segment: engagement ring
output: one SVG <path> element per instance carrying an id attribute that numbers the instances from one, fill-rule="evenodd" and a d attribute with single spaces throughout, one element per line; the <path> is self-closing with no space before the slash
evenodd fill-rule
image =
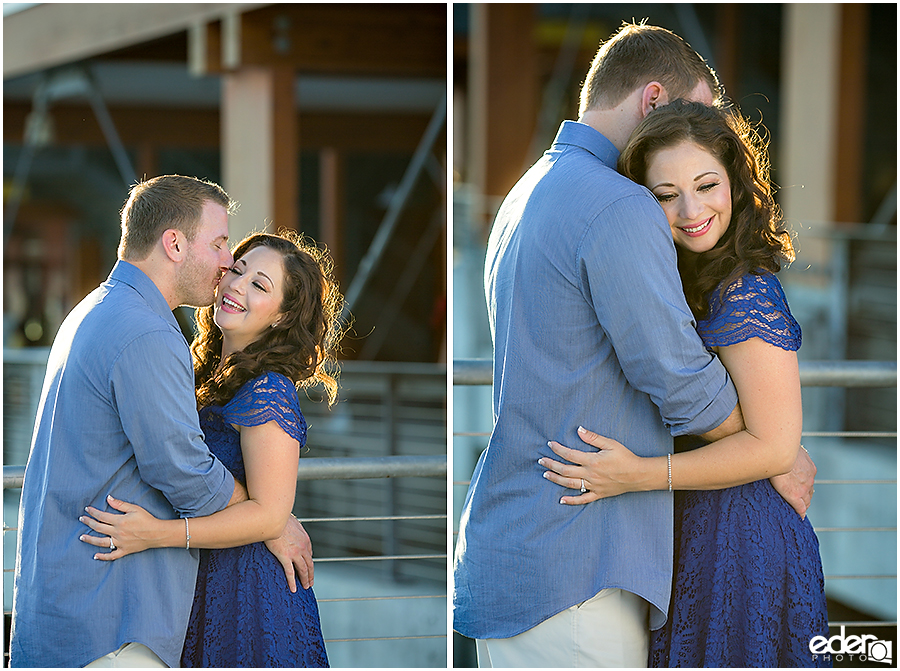
<path id="1" fill-rule="evenodd" d="M 115 551 L 116 550 L 116 546 L 115 546 L 112 538 L 111 537 L 109 538 L 110 544 L 110 549 L 111 551 Z"/>
<path id="2" fill-rule="evenodd" d="M 584 483 L 584 479 L 582 477 L 581 482 L 581 486 L 580 490 L 582 494 L 583 493 L 587 492 L 587 490 Z"/>

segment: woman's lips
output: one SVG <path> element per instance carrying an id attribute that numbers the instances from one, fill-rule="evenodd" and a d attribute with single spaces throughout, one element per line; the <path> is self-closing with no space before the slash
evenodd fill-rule
<path id="1" fill-rule="evenodd" d="M 683 227 L 679 227 L 682 232 L 691 237 L 698 237 L 703 235 L 709 228 L 713 217 L 711 217 L 703 222 L 695 226 Z"/>

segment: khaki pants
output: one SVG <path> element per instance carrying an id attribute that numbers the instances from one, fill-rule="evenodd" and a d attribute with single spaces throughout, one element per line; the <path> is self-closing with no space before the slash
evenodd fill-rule
<path id="1" fill-rule="evenodd" d="M 647 666 L 649 641 L 649 605 L 645 600 L 630 592 L 619 589 L 604 589 L 591 599 L 561 612 L 529 630 L 511 638 L 477 640 L 478 666 L 484 668 L 573 668 L 577 667 L 608 668 L 638 668 Z"/>
<path id="2" fill-rule="evenodd" d="M 166 664 L 151 650 L 143 644 L 131 642 L 122 646 L 117 650 L 102 657 L 89 664 L 84 668 L 168 668 Z"/>

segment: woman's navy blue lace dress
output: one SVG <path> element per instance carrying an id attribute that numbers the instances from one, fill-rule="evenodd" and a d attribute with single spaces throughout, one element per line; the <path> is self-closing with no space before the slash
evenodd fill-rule
<path id="1" fill-rule="evenodd" d="M 312 589 L 304 590 L 298 583 L 296 594 L 289 591 L 282 566 L 261 541 L 253 544 L 229 549 L 200 550 L 200 561 L 193 606 L 181 660 L 183 667 L 328 667 L 328 662 L 320 625 L 317 603 Z M 200 422 L 209 448 L 240 481 L 246 482 L 239 433 L 230 425 L 257 426 L 273 420 L 303 447 L 306 440 L 306 422 L 300 410 L 296 389 L 289 379 L 277 373 L 267 373 L 245 384 L 224 407 L 210 406 L 200 410 Z"/>
<path id="2" fill-rule="evenodd" d="M 737 487 L 712 491 L 676 491 L 675 496 L 675 534 L 673 587 L 667 624 L 651 634 L 650 667 L 801 667 L 832 666 L 829 660 L 815 659 L 808 648 L 812 637 L 828 634 L 824 580 L 817 538 L 808 519 L 802 519 L 765 479 Z M 721 301 L 717 290 L 711 298 L 708 318 L 699 322 L 697 328 L 707 348 L 730 345 L 755 337 L 786 350 L 796 351 L 801 345 L 801 329 L 790 313 L 781 285 L 772 273 L 747 275 L 730 286 Z"/>

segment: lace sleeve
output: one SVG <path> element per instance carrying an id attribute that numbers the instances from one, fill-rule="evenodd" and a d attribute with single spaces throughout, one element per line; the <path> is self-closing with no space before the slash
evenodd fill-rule
<path id="1" fill-rule="evenodd" d="M 226 422 L 242 426 L 257 426 L 274 420 L 288 435 L 299 441 L 301 448 L 306 444 L 307 425 L 299 406 L 299 400 L 295 386 L 288 378 L 280 374 L 270 372 L 244 384 L 230 401 L 226 405 L 223 413 Z"/>
<path id="2" fill-rule="evenodd" d="M 761 275 L 747 274 L 729 286 L 721 298 L 718 290 L 713 292 L 710 301 L 710 310 L 707 318 L 698 322 L 697 329 L 706 347 L 733 345 L 757 336 L 768 343 L 789 351 L 796 351 L 801 346 L 801 329 L 789 310 L 786 298 L 779 280 L 771 272 Z"/>

